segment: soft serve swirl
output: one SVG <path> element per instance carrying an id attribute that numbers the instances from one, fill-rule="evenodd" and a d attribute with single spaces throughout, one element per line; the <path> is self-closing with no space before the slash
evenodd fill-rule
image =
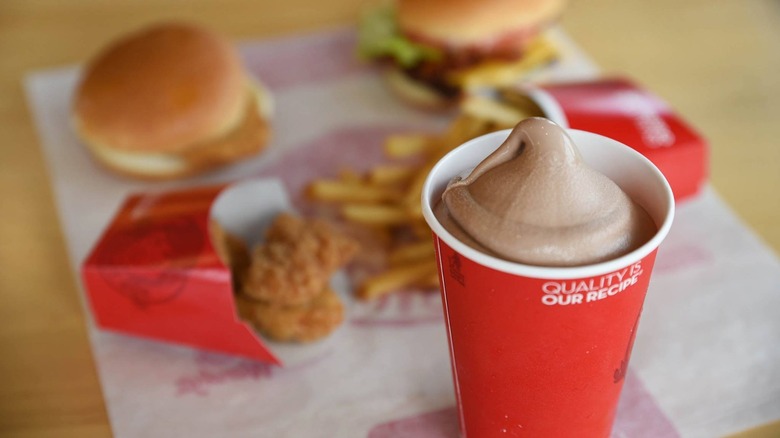
<path id="1" fill-rule="evenodd" d="M 579 266 L 613 259 L 634 250 L 649 240 L 656 233 L 656 226 L 644 209 L 634 202 L 609 178 L 585 164 L 578 150 L 564 130 L 545 118 L 529 118 L 519 123 L 500 147 L 474 168 L 468 176 L 451 180 L 435 210 L 435 214 L 444 227 L 458 239 L 480 251 L 515 262 L 543 266 Z"/>

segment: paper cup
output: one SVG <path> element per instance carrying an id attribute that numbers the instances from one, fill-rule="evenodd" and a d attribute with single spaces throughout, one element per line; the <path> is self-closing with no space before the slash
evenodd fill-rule
<path id="1" fill-rule="evenodd" d="M 477 138 L 462 145 L 445 156 L 432 170 L 423 188 L 422 205 L 424 216 L 433 231 L 462 437 L 473 438 L 518 436 L 551 437 L 609 437 L 658 246 L 669 232 L 674 212 L 673 194 L 664 176 L 650 161 L 629 147 L 603 136 L 578 130 L 567 130 L 586 162 L 612 179 L 651 215 L 659 229 L 651 240 L 633 252 L 607 262 L 570 268 L 532 266 L 506 261 L 480 252 L 460 242 L 437 221 L 432 210 L 450 179 L 471 169 L 500 145 L 511 131 L 505 130 Z"/>

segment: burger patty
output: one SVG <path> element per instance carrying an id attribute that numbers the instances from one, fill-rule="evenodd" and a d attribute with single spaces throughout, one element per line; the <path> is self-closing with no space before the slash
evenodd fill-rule
<path id="1" fill-rule="evenodd" d="M 456 97 L 460 92 L 459 88 L 448 81 L 448 74 L 461 70 L 489 61 L 513 61 L 519 59 L 523 55 L 522 51 L 511 47 L 503 47 L 489 51 L 485 51 L 474 48 L 442 51 L 442 55 L 436 59 L 425 60 L 412 67 L 402 69 L 405 74 L 416 81 L 422 82 L 441 93 L 446 97 Z"/>

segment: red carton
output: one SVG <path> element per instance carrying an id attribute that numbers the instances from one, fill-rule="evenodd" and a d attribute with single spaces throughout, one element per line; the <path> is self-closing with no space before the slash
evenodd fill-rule
<path id="1" fill-rule="evenodd" d="M 624 78 L 608 78 L 582 82 L 554 83 L 527 87 L 524 92 L 537 103 L 546 116 L 563 127 L 582 130 L 603 135 L 630 146 L 651 160 L 662 172 L 669 182 L 677 201 L 697 194 L 707 179 L 708 169 L 708 146 L 706 141 L 659 97 Z"/>
<path id="2" fill-rule="evenodd" d="M 283 188 L 275 181 L 254 180 L 232 186 L 207 187 L 159 194 L 141 194 L 130 196 L 124 203 L 82 266 L 82 278 L 96 323 L 104 329 L 226 353 L 239 355 L 280 365 L 281 360 L 249 325 L 238 318 L 232 288 L 230 271 L 217 254 L 208 232 L 209 220 L 214 217 L 227 229 L 249 243 L 276 213 L 289 209 Z"/>

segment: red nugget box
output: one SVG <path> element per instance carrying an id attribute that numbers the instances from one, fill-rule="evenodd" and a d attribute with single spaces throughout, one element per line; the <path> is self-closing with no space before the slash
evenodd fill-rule
<path id="1" fill-rule="evenodd" d="M 607 78 L 581 82 L 553 83 L 529 87 L 523 90 L 542 110 L 548 118 L 565 127 L 601 134 L 630 146 L 651 160 L 662 172 L 669 181 L 677 202 L 698 193 L 707 179 L 708 167 L 708 147 L 706 141 L 659 97 L 624 78 Z"/>
<path id="2" fill-rule="evenodd" d="M 239 319 L 236 310 L 229 269 L 218 255 L 209 233 L 209 222 L 212 217 L 233 233 L 250 243 L 276 214 L 289 209 L 282 186 L 274 180 L 251 180 L 237 185 L 191 189 L 167 193 L 133 195 L 126 200 L 82 266 L 82 277 L 96 322 L 102 328 L 124 333 L 247 357 L 276 364 L 282 362 L 250 325 Z"/>

